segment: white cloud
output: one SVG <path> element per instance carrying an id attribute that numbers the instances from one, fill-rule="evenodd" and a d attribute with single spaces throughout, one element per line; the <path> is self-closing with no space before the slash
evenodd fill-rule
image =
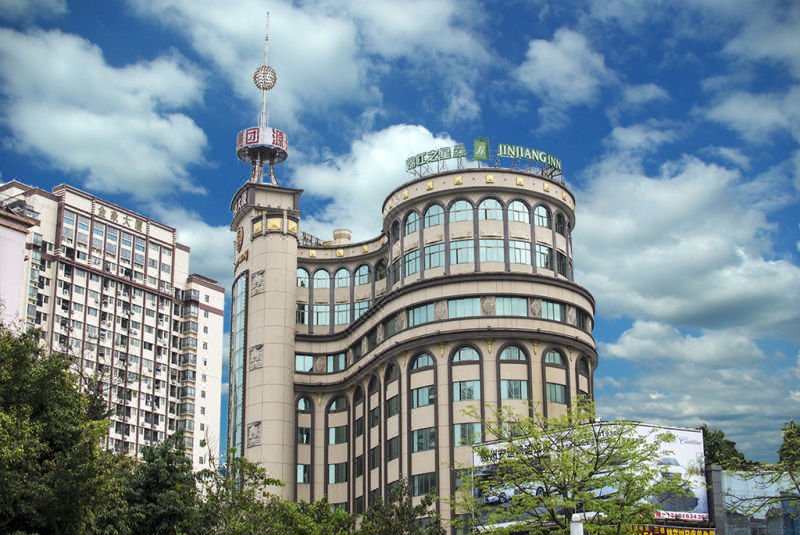
<path id="1" fill-rule="evenodd" d="M 615 155 L 585 171 L 587 189 L 577 194 L 586 203 L 579 205 L 575 242 L 577 279 L 594 293 L 601 314 L 634 317 L 702 328 L 742 328 L 748 333 L 758 331 L 762 337 L 770 333 L 797 338 L 796 323 L 800 318 L 796 303 L 800 301 L 800 268 L 788 259 L 772 259 L 769 243 L 775 229 L 769 222 L 765 210 L 776 207 L 774 195 L 757 184 L 743 181 L 739 173 L 689 157 L 663 165 L 660 176 L 648 177 L 628 155 Z M 787 181 L 785 175 L 776 174 L 770 179 Z"/>
<path id="2" fill-rule="evenodd" d="M 706 111 L 706 115 L 709 119 L 723 124 L 734 130 L 744 139 L 753 142 L 762 143 L 768 141 L 770 136 L 778 132 L 785 131 L 794 136 L 796 140 L 800 141 L 800 86 L 796 86 L 784 95 L 775 93 L 769 94 L 755 94 L 744 92 L 738 92 L 724 96 L 719 102 Z"/>
<path id="3" fill-rule="evenodd" d="M 382 222 L 380 211 L 385 198 L 392 190 L 412 178 L 405 171 L 405 162 L 408 157 L 431 148 L 451 146 L 457 143 L 446 136 L 434 135 L 422 126 L 412 125 L 394 125 L 380 131 L 367 133 L 353 143 L 348 154 L 319 163 L 295 166 L 291 180 L 292 185 L 304 189 L 306 195 L 324 203 L 324 207 L 314 211 L 314 215 L 303 217 L 303 229 L 322 239 L 330 239 L 333 228 L 350 228 L 355 241 L 373 238 L 380 234 Z"/>
<path id="4" fill-rule="evenodd" d="M 622 106 L 639 108 L 645 104 L 668 100 L 670 96 L 664 88 L 652 83 L 645 84 L 627 86 L 623 91 L 622 100 Z"/>
<path id="5" fill-rule="evenodd" d="M 176 111 L 200 102 L 203 84 L 196 72 L 179 57 L 163 57 L 118 68 L 108 66 L 99 47 L 79 37 L 55 31 L 22 33 L 0 28 L 0 82 L 8 103 L 1 117 L 13 133 L 13 145 L 21 152 L 26 152 L 63 171 L 81 176 L 85 187 L 101 192 L 128 193 L 140 199 L 146 199 L 177 190 L 198 191 L 188 179 L 187 166 L 201 161 L 207 138 L 202 130 L 187 116 Z"/>
<path id="6" fill-rule="evenodd" d="M 733 164 L 744 170 L 748 170 L 750 167 L 750 158 L 740 150 L 732 147 L 711 146 L 703 149 L 704 154 L 715 156 Z"/>
<path id="7" fill-rule="evenodd" d="M 399 68 L 396 62 L 386 62 L 401 58 L 413 66 L 412 75 L 419 76 L 428 73 L 440 82 L 450 96 L 460 98 L 465 94 L 454 82 L 460 78 L 478 76 L 468 67 L 485 64 L 490 56 L 476 33 L 471 31 L 479 19 L 470 15 L 469 6 L 450 0 L 433 3 L 416 0 L 411 4 L 399 4 L 387 0 L 354 3 L 341 0 L 321 0 L 299 4 L 290 2 L 270 3 L 270 62 L 278 72 L 278 88 L 269 95 L 271 115 L 276 125 L 295 130 L 302 126 L 302 115 L 307 114 L 318 120 L 339 105 L 356 103 L 362 107 L 381 104 L 381 94 L 377 86 L 380 78 Z M 183 34 L 198 53 L 209 60 L 226 80 L 231 80 L 238 95 L 254 103 L 258 97 L 249 75 L 264 60 L 260 47 L 264 37 L 264 21 L 253 17 L 253 13 L 264 13 L 264 4 L 256 0 L 247 0 L 231 4 L 204 2 L 202 9 L 192 0 L 167 0 L 157 3 L 141 0 L 129 0 L 138 13 L 170 27 Z M 337 115 L 328 120 L 348 120 Z"/>
<path id="8" fill-rule="evenodd" d="M 156 218 L 166 224 L 176 228 L 178 242 L 191 247 L 191 261 L 190 272 L 199 273 L 217 280 L 219 285 L 227 290 L 231 285 L 233 258 L 233 245 L 234 235 L 230 230 L 228 225 L 215 226 L 206 223 L 198 213 L 180 207 L 155 204 L 151 206 L 151 210 Z"/>
<path id="9" fill-rule="evenodd" d="M 656 121 L 649 121 L 649 122 L 637 124 L 626 127 L 619 126 L 614 127 L 607 142 L 613 147 L 618 150 L 628 152 L 651 152 L 657 149 L 660 145 L 672 142 L 677 139 L 677 134 L 674 129 L 665 127 L 660 123 Z"/>
<path id="10" fill-rule="evenodd" d="M 679 362 L 701 362 L 706 365 L 722 365 L 726 367 L 733 367 L 764 359 L 765 355 L 752 340 L 739 331 L 715 330 L 706 332 L 699 336 L 683 335 L 675 328 L 664 323 L 637 320 L 630 329 L 624 332 L 615 343 L 601 343 L 600 347 L 605 356 L 641 362 L 648 360 Z"/>
<path id="11" fill-rule="evenodd" d="M 560 28 L 555 33 L 552 41 L 534 39 L 529 42 L 525 60 L 517 69 L 515 73 L 517 79 L 532 92 L 536 93 L 542 101 L 557 109 L 592 103 L 596 100 L 601 87 L 613 79 L 614 75 L 606 66 L 602 55 L 592 50 L 585 37 L 579 33 L 566 28 Z"/>
<path id="12" fill-rule="evenodd" d="M 66 14 L 68 11 L 66 0 L 3 0 L 0 4 L 0 20 L 17 21 L 27 23 L 31 22 L 36 19 L 49 19 Z"/>

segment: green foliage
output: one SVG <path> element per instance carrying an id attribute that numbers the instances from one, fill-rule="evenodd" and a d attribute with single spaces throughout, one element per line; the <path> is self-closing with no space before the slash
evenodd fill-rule
<path id="1" fill-rule="evenodd" d="M 103 453 L 98 445 L 106 426 L 106 422 L 91 419 L 87 412 L 88 399 L 78 391 L 73 375 L 68 371 L 69 359 L 55 354 L 47 354 L 40 348 L 38 332 L 15 334 L 0 325 L 0 475 L 0 532 L 78 533 L 83 530 L 85 520 L 101 500 L 98 489 L 103 489 Z"/>
<path id="2" fill-rule="evenodd" d="M 800 425 L 792 421 L 786 423 L 783 429 L 783 440 L 779 450 L 779 461 L 787 467 L 794 466 L 796 470 L 800 465 Z"/>
<path id="3" fill-rule="evenodd" d="M 707 465 L 719 465 L 728 470 L 745 469 L 752 467 L 754 463 L 748 460 L 736 447 L 736 443 L 728 439 L 722 430 L 710 429 L 705 423 L 701 427 L 703 432 L 704 444 L 704 452 L 705 460 Z"/>
<path id="4" fill-rule="evenodd" d="M 521 417 L 507 410 L 498 411 L 493 418 L 484 420 L 485 431 L 505 445 L 505 455 L 494 455 L 490 447 L 482 446 L 475 449 L 479 455 L 496 463 L 496 469 L 487 471 L 461 487 L 456 504 L 462 511 L 472 513 L 475 521 L 486 526 L 509 522 L 518 522 L 512 530 L 533 533 L 568 533 L 572 513 L 586 511 L 601 513 L 585 523 L 591 533 L 623 533 L 630 524 L 651 522 L 660 505 L 653 500 L 654 496 L 687 496 L 687 482 L 681 478 L 664 478 L 653 461 L 662 455 L 663 445 L 674 438 L 667 433 L 660 433 L 652 440 L 642 440 L 634 423 L 618 422 L 595 422 L 594 405 L 584 400 L 561 416 L 545 419 L 537 410 L 534 417 Z M 493 506 L 491 502 L 500 501 L 501 497 L 509 503 Z M 469 493 L 474 485 L 477 497 Z M 494 529 L 498 533 L 507 532 L 502 529 Z"/>
<path id="5" fill-rule="evenodd" d="M 387 502 L 380 500 L 366 511 L 362 518 L 360 533 L 375 535 L 416 534 L 429 535 L 444 535 L 445 531 L 437 514 L 433 508 L 435 497 L 431 495 L 424 496 L 418 505 L 412 507 L 408 480 L 402 479 L 393 488 Z"/>

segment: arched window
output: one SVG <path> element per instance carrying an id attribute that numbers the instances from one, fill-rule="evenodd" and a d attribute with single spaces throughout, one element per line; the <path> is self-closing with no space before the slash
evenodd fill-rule
<path id="1" fill-rule="evenodd" d="M 309 275 L 308 271 L 302 268 L 298 268 L 296 271 L 297 281 L 297 287 L 309 287 Z"/>
<path id="2" fill-rule="evenodd" d="M 301 413 L 311 413 L 311 401 L 305 397 L 300 397 L 297 402 L 297 411 Z"/>
<path id="3" fill-rule="evenodd" d="M 375 269 L 375 280 L 377 281 L 382 280 L 386 278 L 387 274 L 386 259 L 380 259 L 377 263 Z"/>
<path id="4" fill-rule="evenodd" d="M 394 221 L 391 226 L 391 231 L 390 235 L 392 242 L 397 242 L 400 238 L 400 225 L 399 221 Z"/>
<path id="5" fill-rule="evenodd" d="M 411 365 L 411 370 L 418 370 L 426 368 L 433 367 L 435 363 L 433 358 L 430 354 L 426 353 L 422 353 L 414 358 Z"/>
<path id="6" fill-rule="evenodd" d="M 348 270 L 344 268 L 342 268 L 336 271 L 334 280 L 335 288 L 345 288 L 350 286 L 350 274 Z"/>
<path id="7" fill-rule="evenodd" d="M 435 226 L 444 224 L 444 210 L 442 206 L 437 204 L 433 204 L 425 211 L 424 218 L 424 228 L 427 228 Z"/>
<path id="8" fill-rule="evenodd" d="M 363 390 L 359 385 L 355 390 L 354 392 L 353 399 L 354 404 L 358 404 L 363 402 L 364 399 L 364 395 Z"/>
<path id="9" fill-rule="evenodd" d="M 323 269 L 318 269 L 314 274 L 313 279 L 314 287 L 315 289 L 324 288 L 330 288 L 330 275 L 327 271 Z"/>
<path id="10" fill-rule="evenodd" d="M 556 216 L 556 232 L 562 236 L 566 236 L 566 220 L 562 213 L 558 213 Z"/>
<path id="11" fill-rule="evenodd" d="M 332 401 L 328 409 L 328 413 L 341 412 L 347 410 L 348 405 L 345 396 L 339 396 Z"/>
<path id="12" fill-rule="evenodd" d="M 368 386 L 368 394 L 372 394 L 378 392 L 379 384 L 377 377 L 373 376 L 370 380 Z"/>
<path id="13" fill-rule="evenodd" d="M 477 361 L 481 360 L 476 350 L 473 348 L 465 346 L 458 349 L 453 355 L 452 362 L 458 362 Z"/>
<path id="14" fill-rule="evenodd" d="M 356 271 L 354 277 L 355 281 L 355 285 L 362 285 L 370 283 L 370 278 L 369 267 L 366 265 L 361 265 Z"/>
<path id="15" fill-rule="evenodd" d="M 548 365 L 565 367 L 565 361 L 563 355 L 559 351 L 550 349 L 546 352 L 544 356 L 544 362 Z"/>
<path id="16" fill-rule="evenodd" d="M 469 201 L 461 199 L 454 202 L 450 208 L 449 218 L 450 222 L 464 221 L 473 220 L 473 206 Z"/>
<path id="17" fill-rule="evenodd" d="M 539 226 L 549 228 L 551 227 L 551 215 L 549 210 L 545 205 L 540 205 L 535 208 L 534 213 L 534 220 L 536 225 Z"/>
<path id="18" fill-rule="evenodd" d="M 516 200 L 509 203 L 508 208 L 508 217 L 509 221 L 515 221 L 527 223 L 529 224 L 530 220 L 530 215 L 528 207 L 522 202 L 518 200 Z"/>
<path id="19" fill-rule="evenodd" d="M 521 348 L 517 346 L 512 345 L 506 347 L 501 351 L 499 356 L 499 360 L 504 361 L 526 361 L 527 359 L 525 354 Z"/>
<path id="20" fill-rule="evenodd" d="M 478 211 L 478 216 L 479 220 L 502 220 L 503 214 L 502 205 L 495 199 L 486 199 L 479 204 Z"/>
<path id="21" fill-rule="evenodd" d="M 583 357 L 578 361 L 577 370 L 578 374 L 584 376 L 588 378 L 590 374 L 589 367 L 588 363 L 585 357 Z"/>
<path id="22" fill-rule="evenodd" d="M 416 211 L 411 211 L 406 217 L 404 225 L 404 236 L 406 236 L 416 232 L 419 230 L 419 215 Z"/>
<path id="23" fill-rule="evenodd" d="M 391 362 L 387 367 L 385 374 L 385 383 L 387 384 L 398 379 L 399 377 L 399 371 L 397 367 Z"/>

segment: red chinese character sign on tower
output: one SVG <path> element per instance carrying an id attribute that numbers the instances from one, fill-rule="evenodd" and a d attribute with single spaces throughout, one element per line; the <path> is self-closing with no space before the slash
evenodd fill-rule
<path id="1" fill-rule="evenodd" d="M 248 128 L 238 133 L 237 138 L 237 155 L 239 159 L 252 165 L 250 181 L 263 184 L 264 166 L 269 165 L 270 184 L 277 185 L 277 181 L 274 173 L 274 165 L 285 160 L 288 155 L 288 136 L 282 131 L 268 127 L 268 116 L 266 102 L 266 93 L 273 88 L 277 80 L 277 73 L 268 63 L 268 31 L 265 40 L 265 63 L 255 71 L 253 78 L 254 83 L 262 93 L 262 106 L 259 121 L 259 126 Z"/>

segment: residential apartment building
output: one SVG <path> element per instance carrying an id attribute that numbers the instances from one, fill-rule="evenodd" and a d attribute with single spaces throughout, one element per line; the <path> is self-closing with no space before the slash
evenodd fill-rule
<path id="1" fill-rule="evenodd" d="M 5 320 L 15 322 L 18 328 L 41 328 L 48 347 L 71 356 L 74 370 L 84 382 L 99 380 L 111 414 L 106 447 L 138 456 L 144 447 L 154 445 L 179 429 L 184 431 L 187 450 L 196 470 L 208 467 L 209 455 L 219 457 L 224 290 L 208 277 L 190 272 L 190 249 L 176 241 L 176 229 L 70 186 L 61 184 L 50 192 L 13 181 L 0 186 L 0 221 L 25 218 L 25 230 L 19 225 L 12 231 L 6 224 L 0 245 L 4 264 L 0 277 L 0 297 L 6 304 Z M 6 264 L 8 258 L 16 258 L 21 262 Z"/>

